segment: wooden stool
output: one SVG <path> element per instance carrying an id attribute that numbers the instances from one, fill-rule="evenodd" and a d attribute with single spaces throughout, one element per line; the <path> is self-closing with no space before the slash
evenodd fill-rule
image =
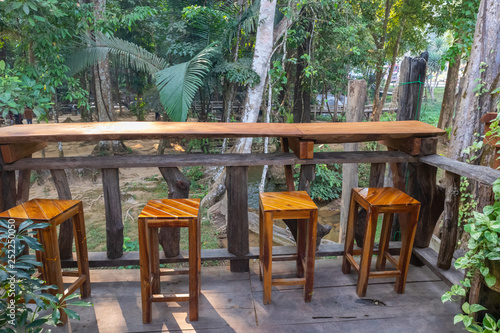
<path id="1" fill-rule="evenodd" d="M 38 231 L 37 237 L 43 247 L 44 251 L 36 251 L 37 260 L 42 263 L 41 273 L 43 279 L 47 285 L 56 285 L 58 289 L 49 290 L 51 294 L 55 295 L 58 293 L 63 295 L 62 300 L 72 293 L 80 286 L 81 297 L 86 298 L 91 294 L 86 236 L 82 202 L 74 200 L 65 200 L 33 199 L 10 209 L 4 212 L 0 213 L 0 218 L 5 219 L 14 219 L 17 227 L 24 221 L 30 219 L 37 223 L 49 223 L 50 226 Z M 56 226 L 72 217 L 78 268 L 78 272 L 74 271 L 63 271 L 61 265 L 57 232 Z M 69 276 L 78 278 L 65 291 L 63 283 L 63 276 Z M 68 319 L 67 314 L 61 310 L 60 320 L 65 324 Z"/>
<path id="2" fill-rule="evenodd" d="M 369 278 L 375 278 L 396 277 L 395 292 L 404 293 L 407 274 L 419 215 L 420 203 L 403 192 L 395 188 L 353 188 L 352 190 L 342 269 L 344 274 L 350 273 L 351 265 L 358 272 L 357 293 L 359 297 L 365 296 Z M 388 249 L 394 213 L 400 213 L 401 243 L 400 255 L 398 260 L 388 253 Z M 362 249 L 353 251 L 355 224 L 358 212 L 358 205 L 362 206 L 367 212 L 365 235 Z M 379 251 L 374 251 L 374 241 L 378 217 L 380 213 L 384 214 L 380 240 Z M 370 272 L 371 262 L 373 253 L 378 254 L 376 266 L 377 272 Z M 386 258 L 396 267 L 396 270 L 385 271 Z M 353 255 L 361 255 L 360 265 L 354 260 Z"/>
<path id="3" fill-rule="evenodd" d="M 260 278 L 263 283 L 264 289 L 263 304 L 271 304 L 271 292 L 272 286 L 279 285 L 304 285 L 304 296 L 305 302 L 310 302 L 312 297 L 313 291 L 314 270 L 316 246 L 317 218 L 318 212 L 317 207 L 305 191 L 291 192 L 260 193 L 259 198 L 259 229 L 260 243 L 259 241 Z M 296 260 L 297 278 L 277 279 L 272 279 L 272 255 L 273 233 L 273 219 L 298 219 L 297 251 L 297 255 L 281 258 L 281 260 Z"/>
<path id="4" fill-rule="evenodd" d="M 200 289 L 201 255 L 199 206 L 200 199 L 162 199 L 149 201 L 140 214 L 138 219 L 141 285 L 142 308 L 143 314 L 143 323 L 152 323 L 152 302 L 172 302 L 189 301 L 189 321 L 198 321 L 198 308 Z M 159 265 L 159 252 L 158 231 L 159 227 L 187 227 L 189 235 L 189 269 L 172 271 L 160 270 Z M 189 294 L 160 295 L 160 276 L 189 274 Z"/>

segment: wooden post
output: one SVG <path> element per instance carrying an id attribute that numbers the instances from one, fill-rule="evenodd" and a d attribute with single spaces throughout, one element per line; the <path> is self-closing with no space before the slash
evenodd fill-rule
<path id="1" fill-rule="evenodd" d="M 407 184 L 407 193 L 421 203 L 421 206 L 414 244 L 415 247 L 424 248 L 429 246 L 436 223 L 443 210 L 444 200 L 444 196 L 438 185 L 436 184 L 437 168 L 428 164 L 418 163 L 408 163 Z M 436 154 L 437 138 L 423 138 L 421 145 L 422 156 Z"/>
<path id="2" fill-rule="evenodd" d="M 159 170 L 167 183 L 169 192 L 167 197 L 170 199 L 175 199 L 188 198 L 189 194 L 190 182 L 177 167 L 160 167 Z M 180 228 L 160 228 L 159 237 L 159 242 L 162 246 L 164 253 L 166 257 L 174 257 L 179 255 L 180 251 Z"/>
<path id="3" fill-rule="evenodd" d="M 121 197 L 119 183 L 119 169 L 113 168 L 102 169 L 102 173 L 103 189 L 105 205 L 106 224 L 107 244 L 107 257 L 110 259 L 120 258 L 123 254 L 123 227 L 121 201 Z"/>
<path id="4" fill-rule="evenodd" d="M 62 260 L 72 258 L 73 232 L 73 223 L 72 219 L 69 219 L 60 224 L 59 237 L 58 239 L 60 256 Z M 50 170 L 58 195 L 59 199 L 64 200 L 72 200 L 72 197 L 66 173 L 64 169 L 59 169 L 57 170 Z"/>
<path id="5" fill-rule="evenodd" d="M 227 204 L 228 209 L 227 216 L 227 230 L 228 252 L 237 255 L 245 255 L 249 253 L 249 235 L 248 212 L 248 167 L 227 167 L 226 172 Z M 249 260 L 230 260 L 230 268 L 231 272 L 249 272 Z"/>
<path id="6" fill-rule="evenodd" d="M 426 66 L 428 58 L 428 54 L 425 52 L 419 57 L 405 57 L 401 64 L 400 79 L 400 84 L 398 93 L 399 101 L 397 111 L 397 120 L 419 120 L 425 80 L 426 74 Z"/>
<path id="7" fill-rule="evenodd" d="M 358 164 L 343 164 L 342 169 L 342 191 L 341 204 L 340 227 L 340 232 L 339 237 L 342 244 L 345 240 L 348 215 L 351 189 L 358 186 Z M 365 80 L 350 80 L 348 84 L 348 96 L 346 118 L 346 122 L 361 122 L 364 114 L 364 108 L 367 92 L 367 85 Z M 347 143 L 343 145 L 345 151 L 358 151 L 358 143 Z"/>
<path id="8" fill-rule="evenodd" d="M 437 264 L 439 268 L 447 270 L 450 268 L 457 241 L 458 217 L 459 213 L 460 193 L 460 176 L 456 174 L 447 171 L 445 174 L 445 191 L 444 214 L 444 221 L 441 236 L 441 241 Z"/>
<path id="9" fill-rule="evenodd" d="M 18 205 L 30 200 L 29 199 L 30 182 L 31 174 L 31 170 L 20 170 L 18 174 L 18 183 L 16 200 L 16 204 Z"/>

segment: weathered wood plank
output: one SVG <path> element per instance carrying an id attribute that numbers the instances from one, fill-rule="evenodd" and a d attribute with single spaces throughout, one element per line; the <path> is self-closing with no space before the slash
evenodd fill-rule
<path id="1" fill-rule="evenodd" d="M 121 257 L 123 254 L 123 228 L 124 228 L 122 219 L 121 198 L 119 183 L 119 169 L 106 169 L 102 169 L 102 177 L 105 206 L 107 250 L 107 255 L 109 259 L 115 259 Z"/>
<path id="2" fill-rule="evenodd" d="M 227 167 L 226 172 L 227 204 L 229 208 L 227 214 L 227 230 L 228 252 L 235 255 L 242 256 L 249 253 L 249 237 L 248 214 L 248 167 Z M 244 259 L 231 261 L 229 269 L 233 272 L 249 272 L 249 261 Z"/>
<path id="3" fill-rule="evenodd" d="M 31 155 L 36 152 L 46 147 L 47 145 L 44 141 L 39 143 L 20 143 L 5 145 L 0 145 L 1 152 L 3 156 L 5 163 L 11 163 Z"/>
<path id="4" fill-rule="evenodd" d="M 23 159 L 3 167 L 7 171 L 20 170 L 68 169 L 91 168 L 97 169 L 102 168 L 166 167 L 191 166 L 244 166 L 267 165 L 321 164 L 364 163 L 389 163 L 416 161 L 416 158 L 402 152 L 395 151 L 377 152 L 370 151 L 368 152 L 327 152 L 315 153 L 313 159 L 303 160 L 296 158 L 294 154 L 288 153 L 260 154 L 186 154 L 164 155 L 138 155 L 116 156 L 73 157 L 55 158 L 43 158 Z"/>
<path id="5" fill-rule="evenodd" d="M 426 266 L 430 268 L 433 273 L 435 274 L 444 282 L 449 286 L 451 286 L 455 284 L 459 284 L 460 280 L 464 279 L 464 271 L 456 270 L 453 266 L 448 270 L 444 270 L 436 266 L 438 255 L 435 251 L 430 248 L 413 248 L 413 252 Z"/>
<path id="6" fill-rule="evenodd" d="M 445 172 L 445 199 L 443 224 L 441 236 L 441 241 L 437 263 L 437 266 L 442 269 L 447 270 L 450 268 L 457 242 L 458 222 L 460 198 L 460 176 L 449 172 Z"/>
<path id="7" fill-rule="evenodd" d="M 73 233 L 73 223 L 72 219 L 69 219 L 60 224 L 59 236 L 58 240 L 59 244 L 59 250 L 61 259 L 67 259 L 72 257 Z M 72 196 L 67 177 L 65 170 L 50 170 L 58 195 L 60 200 L 72 200 Z"/>
<path id="8" fill-rule="evenodd" d="M 122 257 L 115 259 L 108 259 L 106 252 L 89 252 L 89 267 L 111 267 L 133 265 L 139 265 L 139 251 L 124 252 Z M 207 249 L 201 250 L 201 261 L 207 261 L 242 260 L 259 259 L 259 247 L 250 247 L 248 253 L 244 255 L 237 255 L 229 253 L 227 249 Z M 343 256 L 344 244 L 329 244 L 327 245 L 320 245 L 316 253 L 316 257 Z M 189 258 L 189 250 L 181 250 L 177 257 L 165 257 L 161 250 L 159 255 L 161 264 L 171 263 L 188 262 Z M 274 257 L 287 256 L 296 255 L 297 250 L 295 246 L 274 246 L 272 252 Z M 61 260 L 62 268 L 72 268 L 77 267 L 76 258 L 76 253 L 72 260 Z M 394 255 L 399 254 L 401 242 L 391 242 L 389 252 Z"/>
<path id="9" fill-rule="evenodd" d="M 466 163 L 453 160 L 449 158 L 438 155 L 430 155 L 428 156 L 420 157 L 418 160 L 423 163 L 425 163 L 456 174 L 490 185 L 492 185 L 494 181 L 500 177 L 500 171 L 492 169 L 488 167 L 475 165 L 471 165 Z"/>

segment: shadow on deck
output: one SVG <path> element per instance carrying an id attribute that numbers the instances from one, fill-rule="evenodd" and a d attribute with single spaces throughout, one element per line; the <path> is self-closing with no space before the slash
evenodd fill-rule
<path id="1" fill-rule="evenodd" d="M 91 270 L 92 296 L 89 300 L 95 306 L 87 308 L 73 307 L 81 316 L 81 321 L 71 320 L 67 326 L 55 328 L 52 332 L 155 332 L 174 331 L 219 332 L 413 332 L 451 332 L 462 331 L 460 327 L 453 325 L 453 316 L 460 312 L 458 304 L 442 303 L 440 297 L 449 288 L 426 267 L 410 266 L 405 294 L 399 295 L 394 292 L 394 279 L 371 279 L 365 298 L 359 299 L 355 292 L 357 274 L 342 275 L 340 259 L 317 259 L 316 263 L 313 299 L 311 303 L 304 303 L 301 286 L 285 286 L 273 287 L 271 305 L 264 306 L 262 302 L 263 293 L 258 274 L 258 261 L 251 260 L 250 273 L 231 273 L 227 266 L 203 267 L 199 318 L 199 322 L 188 322 L 187 317 L 188 303 L 153 303 L 153 323 L 148 325 L 142 325 L 139 277 L 139 270 Z M 162 292 L 187 293 L 187 276 L 171 276 L 162 278 Z M 293 272 L 293 262 L 275 262 L 273 266 L 273 275 L 285 271 Z"/>

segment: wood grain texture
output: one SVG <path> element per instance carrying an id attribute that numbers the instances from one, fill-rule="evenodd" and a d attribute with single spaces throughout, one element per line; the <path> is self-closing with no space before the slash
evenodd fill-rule
<path id="1" fill-rule="evenodd" d="M 68 259 L 72 257 L 73 231 L 73 220 L 67 220 L 60 225 L 59 238 L 59 248 L 61 259 Z M 71 200 L 72 198 L 71 192 L 69 184 L 65 170 L 50 170 L 58 195 L 60 200 Z"/>
<path id="2" fill-rule="evenodd" d="M 290 137 L 288 140 L 289 147 L 295 154 L 299 159 L 312 159 L 314 154 L 314 142 L 312 141 L 306 141 L 300 140 L 296 138 Z"/>
<path id="3" fill-rule="evenodd" d="M 108 258 L 113 259 L 121 257 L 123 253 L 123 228 L 124 228 L 122 219 L 121 198 L 119 183 L 119 169 L 102 169 L 102 178 L 105 208 L 106 230 L 106 239 Z"/>
<path id="4" fill-rule="evenodd" d="M 488 167 L 475 165 L 471 165 L 466 163 L 453 160 L 449 158 L 438 155 L 431 155 L 427 156 L 421 157 L 420 156 L 419 161 L 462 176 L 478 181 L 485 184 L 492 185 L 494 181 L 500 177 L 500 171 L 492 169 Z"/>
<path id="5" fill-rule="evenodd" d="M 5 163 L 11 163 L 31 155 L 36 152 L 48 146 L 45 142 L 40 142 L 38 143 L 20 143 L 5 145 L 0 145 L 1 152 L 3 156 Z"/>
<path id="6" fill-rule="evenodd" d="M 244 166 L 267 165 L 292 165 L 299 164 L 304 165 L 315 164 L 370 163 L 401 162 L 414 161 L 418 159 L 399 151 L 385 151 L 383 152 L 327 152 L 315 153 L 314 158 L 303 160 L 297 158 L 294 154 L 288 153 L 260 154 L 183 154 L 161 155 L 130 155 L 126 156 L 84 157 L 44 158 L 23 159 L 3 167 L 7 171 L 22 170 L 67 169 L 90 168 L 97 169 L 102 168 L 143 167 L 157 167 L 200 166 Z"/>
<path id="7" fill-rule="evenodd" d="M 400 139 L 414 137 L 423 137 L 444 135 L 445 131 L 436 128 L 430 125 L 417 121 L 399 121 L 395 122 L 354 122 L 347 125 L 344 123 L 325 123 L 303 124 L 296 124 L 297 128 L 303 133 L 301 139 L 306 140 L 313 140 L 316 144 L 321 143 L 343 143 L 352 142 L 375 141 L 387 139 Z"/>
<path id="8" fill-rule="evenodd" d="M 227 230 L 228 252 L 237 255 L 243 255 L 249 252 L 249 238 L 248 215 L 248 167 L 227 167 L 226 172 L 227 204 L 229 208 L 227 214 Z M 230 268 L 232 272 L 248 272 L 249 268 L 249 264 L 248 260 L 243 260 L 239 261 L 231 261 Z"/>
<path id="9" fill-rule="evenodd" d="M 445 135 L 445 131 L 424 123 L 416 121 L 402 121 L 396 122 L 367 123 L 363 122 L 351 123 L 347 126 L 341 123 L 303 123 L 299 124 L 263 123 L 205 123 L 147 122 L 117 122 L 95 123 L 38 124 L 37 126 L 12 126 L 4 128 L 0 134 L 0 144 L 25 143 L 115 140 L 136 140 L 145 139 L 149 140 L 173 138 L 226 138 L 249 137 L 292 137 L 315 141 L 315 143 L 338 143 L 368 141 L 372 141 L 388 139 Z"/>
<path id="10" fill-rule="evenodd" d="M 450 269 L 457 242 L 458 222 L 460 198 L 460 176 L 449 172 L 445 172 L 445 199 L 443 223 L 442 232 L 440 237 L 441 241 L 437 263 L 437 267 L 446 270 Z"/>

